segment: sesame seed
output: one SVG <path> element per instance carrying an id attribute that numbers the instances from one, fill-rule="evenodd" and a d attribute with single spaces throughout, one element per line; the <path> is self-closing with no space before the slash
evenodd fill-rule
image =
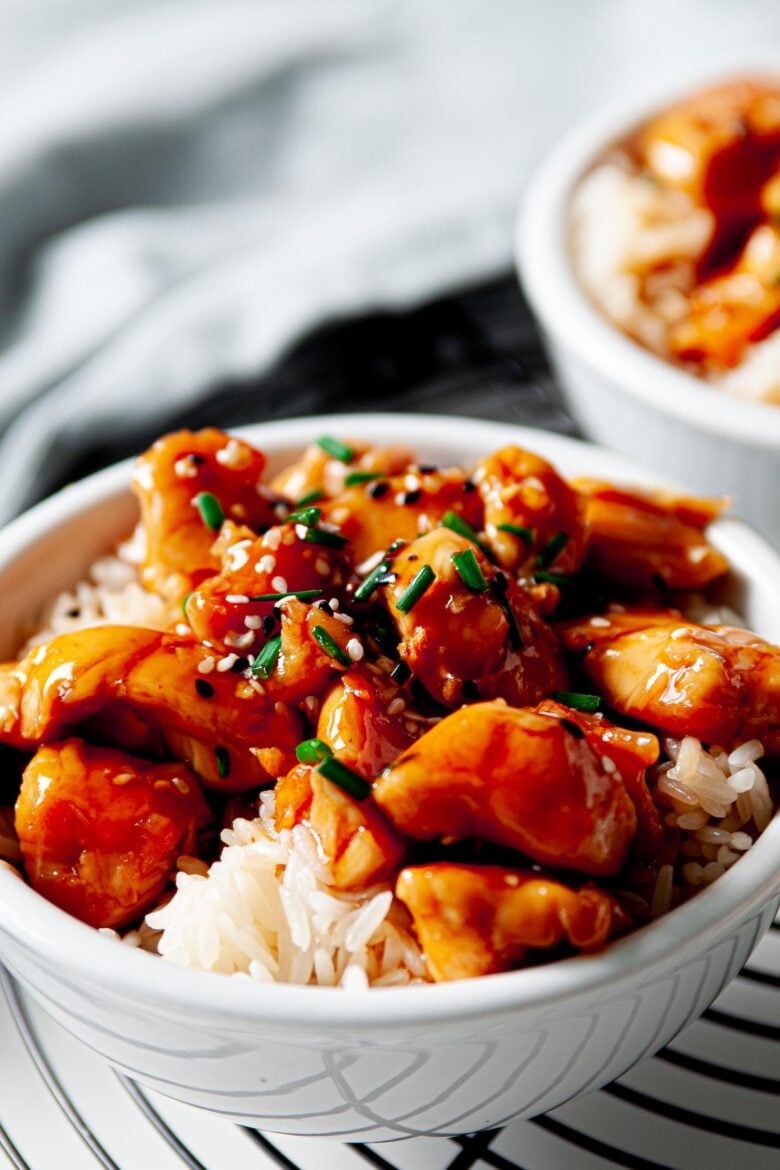
<path id="1" fill-rule="evenodd" d="M 244 625 L 249 630 L 257 630 L 261 628 L 262 624 L 262 618 L 258 615 L 249 615 L 244 618 Z"/>
<path id="2" fill-rule="evenodd" d="M 364 649 L 361 642 L 358 638 L 351 638 L 346 645 L 346 650 L 350 658 L 356 662 L 360 661 L 364 655 Z"/>
<path id="3" fill-rule="evenodd" d="M 174 464 L 174 472 L 178 478 L 191 478 L 198 475 L 197 467 L 189 457 L 185 456 L 178 459 Z"/>
<path id="4" fill-rule="evenodd" d="M 397 505 L 402 506 L 406 503 L 406 493 L 403 491 L 396 493 L 394 497 L 394 501 Z"/>
<path id="5" fill-rule="evenodd" d="M 393 715 L 400 714 L 405 709 L 406 705 L 405 701 L 402 697 L 397 697 L 389 703 L 387 710 L 388 715 Z"/>
<path id="6" fill-rule="evenodd" d="M 601 628 L 610 628 L 611 622 L 607 618 L 599 616 L 591 617 L 589 624 L 594 627 Z"/>
<path id="7" fill-rule="evenodd" d="M 238 654 L 230 653 L 219 660 L 216 665 L 217 672 L 223 673 L 229 671 L 237 660 Z"/>
<path id="8" fill-rule="evenodd" d="M 214 669 L 216 664 L 214 656 L 206 656 L 199 662 L 197 669 L 199 673 L 204 675 L 211 673 Z"/>
<path id="9" fill-rule="evenodd" d="M 175 626 L 175 631 L 178 635 L 183 637 L 189 635 L 191 631 L 189 625 L 185 623 L 181 622 Z"/>
<path id="10" fill-rule="evenodd" d="M 225 599 L 228 603 L 241 605 L 249 603 L 249 596 L 242 594 L 228 594 Z"/>
<path id="11" fill-rule="evenodd" d="M 276 557 L 271 554 L 264 554 L 255 565 L 255 572 L 263 572 L 272 573 L 276 567 Z"/>
<path id="12" fill-rule="evenodd" d="M 190 786 L 182 777 L 174 777 L 172 780 L 173 785 L 177 788 L 178 791 L 184 795 L 188 794 L 190 791 Z"/>
<path id="13" fill-rule="evenodd" d="M 340 606 L 339 598 L 333 597 L 329 599 L 329 604 L 331 608 L 334 612 L 338 610 Z"/>
<path id="14" fill-rule="evenodd" d="M 225 447 L 216 452 L 216 460 L 222 465 L 234 469 L 240 469 L 247 466 L 251 460 L 251 456 L 249 450 L 238 442 L 235 438 L 231 438 L 228 442 Z"/>
<path id="15" fill-rule="evenodd" d="M 407 474 L 404 479 L 404 485 L 408 492 L 413 492 L 421 488 L 421 482 L 419 478 L 412 474 Z"/>
<path id="16" fill-rule="evenodd" d="M 165 790 L 171 787 L 170 782 L 165 779 L 157 779 L 153 785 L 154 789 L 159 790 Z"/>
<path id="17" fill-rule="evenodd" d="M 215 693 L 214 687 L 205 679 L 198 677 L 195 681 L 195 689 L 200 696 L 204 698 L 212 698 Z"/>
<path id="18" fill-rule="evenodd" d="M 227 558 L 228 564 L 229 571 L 237 571 L 241 569 L 248 563 L 249 557 L 248 553 L 244 547 L 234 546 L 228 552 Z"/>
<path id="19" fill-rule="evenodd" d="M 240 650 L 246 649 L 252 645 L 254 641 L 254 634 L 251 630 L 244 634 L 230 633 L 225 636 L 224 641 L 227 646 Z"/>
<path id="20" fill-rule="evenodd" d="M 349 626 L 353 624 L 354 619 L 350 616 L 344 613 L 339 612 L 332 615 L 333 617 L 344 625 Z"/>
<path id="21" fill-rule="evenodd" d="M 285 577 L 278 575 L 271 579 L 271 586 L 274 591 L 281 593 L 287 592 L 288 588 L 288 584 Z"/>
<path id="22" fill-rule="evenodd" d="M 606 756 L 601 756 L 601 764 L 604 771 L 608 774 L 614 774 L 617 770 L 617 766 L 613 760 Z"/>
<path id="23" fill-rule="evenodd" d="M 368 494 L 371 498 L 378 499 L 382 498 L 390 491 L 390 484 L 386 481 L 379 481 L 381 482 L 371 484 L 367 490 Z"/>
<path id="24" fill-rule="evenodd" d="M 117 786 L 123 786 L 131 782 L 134 778 L 133 773 L 123 772 L 115 775 L 112 780 L 113 784 Z"/>
<path id="25" fill-rule="evenodd" d="M 276 551 L 279 547 L 282 535 L 282 531 L 278 528 L 271 528 L 265 534 L 263 538 L 264 544 L 271 550 Z"/>
<path id="26" fill-rule="evenodd" d="M 384 551 L 380 550 L 356 566 L 356 572 L 361 576 L 366 576 L 376 568 L 381 562 L 385 556 Z"/>
<path id="27" fill-rule="evenodd" d="M 298 538 L 305 541 L 309 530 L 307 526 L 303 524 L 295 524 L 295 533 Z"/>

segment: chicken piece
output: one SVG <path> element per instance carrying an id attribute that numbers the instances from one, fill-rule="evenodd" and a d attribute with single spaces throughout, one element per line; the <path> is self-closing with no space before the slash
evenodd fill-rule
<path id="1" fill-rule="evenodd" d="M 221 571 L 205 581 L 185 599 L 184 613 L 198 640 L 226 653 L 235 651 L 242 655 L 255 654 L 277 625 L 273 601 L 257 601 L 252 598 L 291 591 L 316 591 L 329 597 L 345 583 L 348 573 L 344 556 L 339 550 L 314 543 L 307 538 L 310 529 L 304 526 L 285 525 L 271 528 L 260 538 L 250 540 L 245 537 L 229 545 L 225 551 Z"/>
<path id="2" fill-rule="evenodd" d="M 95 927 L 118 927 L 132 922 L 157 901 L 175 867 L 177 856 L 194 851 L 197 833 L 211 818 L 195 776 L 181 763 L 154 764 L 116 750 L 91 746 L 76 738 L 41 747 L 26 766 L 16 807 L 16 826 L 28 878 L 35 891 L 79 919 Z"/>
<path id="3" fill-rule="evenodd" d="M 294 503 L 315 491 L 329 498 L 339 494 L 344 490 L 346 477 L 351 474 L 381 473 L 385 475 L 395 475 L 403 473 L 413 462 L 414 455 L 411 449 L 404 446 L 372 447 L 364 442 L 350 439 L 344 444 L 354 457 L 348 463 L 334 457 L 316 443 L 308 446 L 297 460 L 288 465 L 271 480 L 271 487 Z"/>
<path id="4" fill-rule="evenodd" d="M 356 667 L 333 682 L 324 696 L 317 725 L 317 737 L 330 746 L 342 761 L 370 781 L 415 740 L 404 722 L 405 699 L 399 701 L 400 691 L 385 675 L 371 673 L 364 667 Z"/>
<path id="5" fill-rule="evenodd" d="M 536 862 L 596 875 L 616 874 L 621 870 L 637 827 L 636 811 L 619 771 L 611 764 L 605 768 L 601 751 L 594 751 L 578 728 L 573 733 L 566 723 L 529 709 L 513 709 L 499 701 L 472 705 L 453 713 L 429 730 L 375 781 L 373 794 L 377 804 L 400 833 L 418 840 L 473 837 L 521 851 Z"/>
<path id="6" fill-rule="evenodd" d="M 586 513 L 589 533 L 584 566 L 611 584 L 647 591 L 662 589 L 701 589 L 729 571 L 729 561 L 704 537 L 704 530 L 727 505 L 728 501 L 678 497 L 624 488 L 590 479 L 580 479 L 573 481 L 588 501 Z"/>
<path id="7" fill-rule="evenodd" d="M 762 224 L 752 232 L 734 268 L 700 284 L 690 295 L 687 315 L 672 325 L 669 332 L 669 342 L 672 354 L 680 360 L 702 363 L 705 368 L 718 371 L 738 366 L 747 346 L 763 339 L 780 326 L 780 229 L 772 224 Z"/>
<path id="8" fill-rule="evenodd" d="M 632 858 L 643 864 L 657 863 L 665 845 L 666 836 L 660 815 L 646 784 L 646 769 L 657 762 L 660 754 L 660 746 L 657 737 L 648 731 L 627 729 L 612 724 L 600 713 L 587 713 L 566 706 L 558 701 L 546 700 L 537 707 L 539 714 L 567 722 L 569 731 L 578 727 L 590 746 L 601 758 L 602 765 L 609 771 L 608 760 L 620 776 L 633 803 L 637 814 L 637 830 L 632 847 Z"/>
<path id="9" fill-rule="evenodd" d="M 780 157 L 780 93 L 775 86 L 752 80 L 742 80 L 717 86 L 686 98 L 649 121 L 637 137 L 636 144 L 640 158 L 663 184 L 681 188 L 712 209 L 719 218 L 729 223 L 741 224 L 756 218 L 760 209 L 761 188 L 776 170 Z"/>
<path id="10" fill-rule="evenodd" d="M 609 895 L 589 886 L 575 891 L 555 880 L 530 872 L 500 867 L 439 863 L 405 868 L 398 876 L 395 893 L 410 911 L 430 974 L 439 982 L 496 973 L 523 966 L 529 948 L 550 949 L 565 941 L 578 950 L 593 951 L 601 949 L 612 935 L 630 925 L 626 915 Z"/>
<path id="11" fill-rule="evenodd" d="M 290 828 L 304 820 L 315 834 L 329 863 L 332 884 L 339 889 L 364 889 L 374 883 L 390 879 L 402 862 L 406 847 L 371 801 L 358 802 L 322 775 L 318 770 L 307 765 L 299 765 L 278 782 L 276 790 L 276 825 L 278 830 Z"/>
<path id="12" fill-rule="evenodd" d="M 141 576 L 146 587 L 173 602 L 179 602 L 190 590 L 219 569 L 219 561 L 212 547 L 220 525 L 220 514 L 204 517 L 197 503 L 204 492 L 215 497 L 224 516 L 256 530 L 266 528 L 274 523 L 276 496 L 261 483 L 266 457 L 246 443 L 213 427 L 195 433 L 184 430 L 162 437 L 137 460 L 133 476 L 133 487 L 139 501 L 147 548 Z"/>
<path id="13" fill-rule="evenodd" d="M 450 510 L 461 517 L 474 529 L 481 529 L 483 515 L 482 502 L 473 482 L 458 468 L 428 470 L 423 469 L 348 488 L 334 499 L 323 504 L 323 510 L 329 521 L 338 526 L 341 533 L 350 539 L 352 555 L 356 564 L 387 548 L 395 541 L 412 541 L 420 534 L 435 528 Z"/>
<path id="14" fill-rule="evenodd" d="M 524 566 L 535 567 L 540 554 L 544 563 L 540 566 L 566 575 L 579 569 L 587 534 L 584 503 L 576 489 L 570 486 L 546 459 L 516 446 L 507 446 L 482 459 L 476 466 L 473 477 L 484 503 L 486 542 L 499 564 L 507 570 L 520 571 Z M 527 535 L 519 536 L 507 531 L 505 525 L 527 530 Z"/>
<path id="15" fill-rule="evenodd" d="M 586 650 L 582 665 L 609 707 L 674 736 L 693 735 L 706 743 L 724 746 L 759 737 L 770 755 L 780 752 L 780 649 L 743 630 L 726 627 L 704 627 L 688 621 L 674 611 L 622 610 L 560 626 L 564 646 L 574 651 Z"/>
<path id="16" fill-rule="evenodd" d="M 172 754 L 187 761 L 206 784 L 228 791 L 239 791 L 265 783 L 288 770 L 293 763 L 295 746 L 301 737 L 301 718 L 267 693 L 258 694 L 250 682 L 232 673 L 214 670 L 214 656 L 194 641 L 143 628 L 103 626 L 57 636 L 45 645 L 34 648 L 26 658 L 0 675 L 0 703 L 4 712 L 0 741 L 27 750 L 98 714 L 115 711 L 120 703 L 161 735 Z M 101 721 L 104 737 L 119 742 L 126 723 Z"/>
<path id="17" fill-rule="evenodd" d="M 335 674 L 351 669 L 353 662 L 350 651 L 359 655 L 362 645 L 349 624 L 340 621 L 327 603 L 316 602 L 309 604 L 293 598 L 289 598 L 279 603 L 278 609 L 281 614 L 281 645 L 272 676 L 264 685 L 269 696 L 288 704 L 299 702 L 309 696 L 319 696 Z"/>
<path id="18" fill-rule="evenodd" d="M 399 654 L 430 693 L 448 708 L 460 705 L 466 699 L 501 697 L 514 706 L 528 705 L 568 685 L 557 638 L 538 612 L 532 599 L 521 586 L 507 580 L 467 538 L 441 527 L 421 537 L 396 554 L 392 566 L 396 580 L 381 589 L 400 636 Z M 488 588 L 480 594 L 469 589 L 459 574 L 452 556 L 473 553 Z M 436 577 L 407 614 L 398 609 L 397 603 L 422 568 L 428 565 Z"/>

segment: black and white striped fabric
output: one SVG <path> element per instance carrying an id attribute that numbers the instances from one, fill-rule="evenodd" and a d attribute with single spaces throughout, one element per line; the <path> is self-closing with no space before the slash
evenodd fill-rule
<path id="1" fill-rule="evenodd" d="M 361 1170 L 613 1170 L 617 1167 L 642 1170 L 778 1170 L 780 1161 L 780 918 L 759 946 L 743 972 L 702 1017 L 666 1049 L 608 1087 L 539 1118 L 468 1138 L 415 1139 L 381 1146 L 348 1146 L 307 1138 L 288 1138 L 237 1127 L 146 1091 L 112 1071 L 106 1062 L 52 1022 L 6 975 L 0 981 L 0 1170 L 272 1170 Z M 333 330 L 303 346 L 257 387 L 230 387 L 179 422 L 236 424 L 263 417 L 344 409 L 413 409 L 479 415 L 572 432 L 572 425 L 555 404 L 533 330 L 511 282 L 507 281 L 403 315 L 382 315 Z M 91 454 L 91 466 L 127 453 L 118 440 Z M 68 468 L 68 477 L 87 468 Z"/>

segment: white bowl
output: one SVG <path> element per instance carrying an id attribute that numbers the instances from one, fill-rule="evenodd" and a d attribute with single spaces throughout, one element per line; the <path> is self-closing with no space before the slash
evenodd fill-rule
<path id="1" fill-rule="evenodd" d="M 703 1010 L 738 971 L 774 916 L 780 896 L 780 818 L 775 818 L 755 847 L 717 882 L 684 906 L 595 956 L 574 958 L 537 968 L 462 982 L 350 993 L 330 988 L 266 985 L 180 968 L 102 936 L 36 895 L 11 868 L 0 865 L 0 956 L 14 975 L 54 1018 L 129 1075 L 169 1096 L 272 1131 L 372 1141 L 422 1134 L 470 1132 L 545 1111 L 611 1080 L 663 1045 Z M 17 630 L 55 590 L 69 585 L 132 524 L 135 514 L 125 463 L 67 489 L 0 532 L 0 586 L 5 620 L 0 654 L 12 655 Z M 426 460 L 469 462 L 509 441 L 528 446 L 554 460 L 564 471 L 651 485 L 659 481 L 609 452 L 546 433 L 465 419 L 420 416 L 356 415 L 257 426 L 244 432 L 282 465 L 308 440 L 326 431 L 377 441 L 411 443 Z M 780 611 L 776 605 L 780 560 L 762 540 L 736 520 L 725 519 L 713 526 L 713 540 L 736 566 L 725 595 L 759 631 L 780 641 Z"/>
<path id="2" fill-rule="evenodd" d="M 737 398 L 719 390 L 639 346 L 595 308 L 576 279 L 568 246 L 569 209 L 573 189 L 606 147 L 652 113 L 685 93 L 714 80 L 712 76 L 626 102 L 622 101 L 580 122 L 555 146 L 537 170 L 521 207 L 516 236 L 516 258 L 524 291 L 540 323 L 548 352 L 569 410 L 587 435 L 703 492 L 731 494 L 738 512 L 780 545 L 780 509 L 776 500 L 780 463 L 780 407 Z M 741 71 L 732 67 L 729 76 Z"/>

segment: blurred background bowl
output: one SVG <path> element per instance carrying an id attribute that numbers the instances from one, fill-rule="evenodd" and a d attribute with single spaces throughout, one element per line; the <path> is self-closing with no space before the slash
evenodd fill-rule
<path id="1" fill-rule="evenodd" d="M 177 967 L 100 935 L 38 896 L 10 867 L 0 864 L 0 957 L 17 980 L 57 1021 L 144 1086 L 239 1122 L 274 1131 L 365 1142 L 493 1128 L 516 1117 L 538 1115 L 612 1080 L 665 1044 L 706 1008 L 742 965 L 768 927 L 780 900 L 780 820 L 777 816 L 750 852 L 714 884 L 671 914 L 597 954 L 476 980 L 350 994 L 334 988 L 265 985 Z M 129 466 L 123 463 L 55 495 L 0 532 L 0 591 L 5 602 L 0 654 L 11 655 L 20 630 L 57 590 L 70 586 L 133 525 L 138 512 L 128 486 Z M 553 460 L 567 475 L 587 475 L 650 486 L 664 482 L 606 450 L 539 431 L 455 417 L 380 415 L 342 415 L 337 433 L 377 442 L 411 444 L 425 460 L 470 463 L 509 441 L 525 445 Z M 722 597 L 762 634 L 780 640 L 776 594 L 780 557 L 740 522 L 727 518 L 713 524 L 710 536 L 734 566 Z M 332 417 L 260 425 L 242 432 L 269 453 L 272 472 L 297 454 L 309 439 L 335 426 Z"/>
<path id="2" fill-rule="evenodd" d="M 515 254 L 522 286 L 539 323 L 549 357 L 557 376 L 565 405 L 587 436 L 706 493 L 731 495 L 737 511 L 775 542 L 780 544 L 780 509 L 776 501 L 780 466 L 780 407 L 733 397 L 646 350 L 609 321 L 591 302 L 575 274 L 569 247 L 570 205 L 574 188 L 607 147 L 648 116 L 689 92 L 731 76 L 767 73 L 767 57 L 746 63 L 734 62 L 725 74 L 690 75 L 684 85 L 656 87 L 628 101 L 622 99 L 579 123 L 557 143 L 538 168 L 522 204 L 517 225 Z M 770 70 L 779 72 L 775 56 Z"/>

